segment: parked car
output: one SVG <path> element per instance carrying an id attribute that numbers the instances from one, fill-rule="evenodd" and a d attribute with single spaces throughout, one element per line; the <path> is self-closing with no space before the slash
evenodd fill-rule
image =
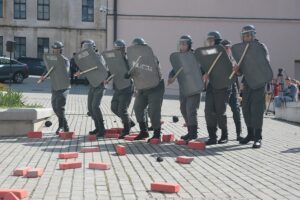
<path id="1" fill-rule="evenodd" d="M 29 74 L 29 72 L 27 64 L 21 63 L 14 59 L 11 60 L 11 69 L 10 66 L 10 59 L 7 57 L 0 57 L 0 81 L 13 80 L 13 82 L 17 83 L 21 83 L 25 80 L 24 79 L 28 78 Z M 11 72 L 13 73 L 10 73 Z"/>
<path id="2" fill-rule="evenodd" d="M 40 76 L 46 71 L 46 67 L 42 59 L 37 58 L 25 57 L 20 57 L 18 60 L 19 62 L 27 64 L 29 69 L 29 75 L 36 75 Z"/>

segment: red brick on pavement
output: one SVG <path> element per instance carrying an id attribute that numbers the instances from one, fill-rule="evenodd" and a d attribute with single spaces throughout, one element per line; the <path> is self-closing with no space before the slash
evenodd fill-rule
<path id="1" fill-rule="evenodd" d="M 111 164 L 110 163 L 96 162 L 90 162 L 89 164 L 89 168 L 92 169 L 107 170 L 111 168 Z"/>
<path id="2" fill-rule="evenodd" d="M 176 159 L 176 162 L 183 164 L 189 164 L 195 159 L 192 157 L 182 156 L 178 156 Z"/>
<path id="3" fill-rule="evenodd" d="M 41 131 L 33 132 L 35 131 L 31 131 L 27 133 L 27 137 L 30 138 L 42 138 L 43 135 Z"/>
<path id="4" fill-rule="evenodd" d="M 93 141 L 97 141 L 97 136 L 95 135 L 88 135 L 88 140 L 92 142 Z"/>
<path id="5" fill-rule="evenodd" d="M 176 144 L 179 145 L 187 145 L 187 142 L 185 140 L 181 139 L 177 140 L 176 139 Z"/>
<path id="6" fill-rule="evenodd" d="M 64 152 L 59 154 L 59 159 L 65 159 L 78 158 L 79 154 L 78 152 Z"/>
<path id="7" fill-rule="evenodd" d="M 30 171 L 31 167 L 24 167 L 22 168 L 16 168 L 13 172 L 13 176 L 25 176 L 27 173 L 29 169 Z"/>
<path id="8" fill-rule="evenodd" d="M 131 141 L 133 141 L 136 137 L 137 136 L 127 135 L 124 137 L 124 140 Z"/>
<path id="9" fill-rule="evenodd" d="M 139 135 L 139 133 L 131 133 L 130 136 L 135 136 L 135 137 Z"/>
<path id="10" fill-rule="evenodd" d="M 75 162 L 70 162 L 60 163 L 59 166 L 60 170 L 64 170 L 71 169 L 81 168 L 82 166 L 82 162 L 80 161 L 73 161 Z"/>
<path id="11" fill-rule="evenodd" d="M 100 148 L 98 147 L 83 147 L 85 148 L 81 148 L 80 152 L 83 153 L 98 152 L 100 152 Z"/>
<path id="12" fill-rule="evenodd" d="M 121 145 L 116 145 L 116 151 L 118 155 L 126 155 L 126 150 L 125 146 Z"/>
<path id="13" fill-rule="evenodd" d="M 7 195 L 7 193 L 12 193 L 20 199 L 23 199 L 27 197 L 28 195 L 28 194 L 27 190 L 23 189 L 6 189 L 0 188 L 0 198 L 5 198 L 5 195 Z"/>
<path id="14" fill-rule="evenodd" d="M 151 144 L 160 144 L 160 139 L 154 138 L 152 139 L 150 139 L 149 142 Z"/>
<path id="15" fill-rule="evenodd" d="M 43 175 L 44 171 L 42 168 L 34 168 L 36 169 L 32 169 L 28 170 L 26 177 L 29 178 L 34 178 L 41 177 Z"/>
<path id="16" fill-rule="evenodd" d="M 168 133 L 170 134 L 163 134 L 162 137 L 162 141 L 165 142 L 173 142 L 174 140 L 174 134 L 172 133 Z"/>
<path id="17" fill-rule="evenodd" d="M 157 182 L 153 182 L 155 183 L 151 183 L 151 191 L 159 192 L 170 193 L 175 193 L 179 192 L 180 188 L 180 185 L 176 183 Z"/>
<path id="18" fill-rule="evenodd" d="M 198 150 L 205 150 L 206 146 L 205 142 L 197 141 L 191 141 L 188 143 L 188 147 L 189 149 Z"/>
<path id="19" fill-rule="evenodd" d="M 12 192 L 8 192 L 8 194 L 7 192 L 3 199 L 4 200 L 20 200 L 20 198 L 13 193 Z"/>
<path id="20" fill-rule="evenodd" d="M 63 140 L 67 139 L 71 139 L 75 138 L 75 132 L 60 132 L 59 134 L 59 138 L 61 139 L 65 139 Z"/>
<path id="21" fill-rule="evenodd" d="M 121 134 L 115 133 L 106 133 L 105 136 L 105 138 L 109 138 L 118 139 L 120 135 Z"/>

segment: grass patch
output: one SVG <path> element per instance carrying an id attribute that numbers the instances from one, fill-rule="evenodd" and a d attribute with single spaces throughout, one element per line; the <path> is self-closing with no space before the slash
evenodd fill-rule
<path id="1" fill-rule="evenodd" d="M 23 100 L 23 95 L 21 92 L 10 90 L 6 91 L 4 91 L 0 92 L 0 108 L 41 108 L 44 106 L 37 104 L 26 104 Z"/>

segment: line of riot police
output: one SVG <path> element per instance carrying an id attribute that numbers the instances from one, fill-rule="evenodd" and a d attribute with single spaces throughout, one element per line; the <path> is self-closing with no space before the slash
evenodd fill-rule
<path id="1" fill-rule="evenodd" d="M 254 140 L 253 148 L 261 148 L 263 117 L 265 102 L 264 97 L 265 85 L 272 80 L 273 74 L 270 66 L 268 50 L 265 45 L 259 42 L 256 37 L 256 28 L 252 25 L 248 25 L 242 28 L 241 35 L 242 42 L 231 46 L 230 41 L 223 39 L 218 31 L 209 32 L 207 36 L 207 46 L 192 50 L 192 38 L 188 35 L 181 36 L 179 40 L 179 51 L 170 54 L 170 61 L 172 68 L 169 74 L 167 84 L 171 84 L 177 79 L 179 86 L 179 92 L 180 110 L 187 127 L 187 133 L 180 138 L 186 141 L 198 139 L 198 126 L 197 111 L 199 107 L 202 91 L 206 90 L 205 105 L 205 119 L 209 138 L 205 145 L 223 144 L 228 142 L 228 134 L 226 110 L 228 102 L 231 107 L 236 128 L 237 141 L 244 145 Z M 118 139 L 122 139 L 130 134 L 130 130 L 135 124 L 128 113 L 128 108 L 131 102 L 134 91 L 137 91 L 133 107 L 140 131 L 135 140 L 142 140 L 150 137 L 147 122 L 148 114 L 153 128 L 153 136 L 149 139 L 161 139 L 161 110 L 165 89 L 165 85 L 162 75 L 159 61 L 148 44 L 141 38 L 133 39 L 132 46 L 126 47 L 124 40 L 115 40 L 113 49 L 99 53 L 93 40 L 82 40 L 80 52 L 76 53 L 74 59 L 80 70 L 74 75 L 79 76 L 85 74 L 90 84 L 88 95 L 88 111 L 94 122 L 96 128 L 88 134 L 94 134 L 98 137 L 104 137 L 105 133 L 104 121 L 100 106 L 106 84 L 113 80 L 113 86 L 114 92 L 111 103 L 111 110 L 122 120 L 123 130 Z M 68 124 L 65 115 L 65 107 L 67 95 L 70 87 L 68 79 L 68 61 L 62 53 L 63 45 L 60 41 L 52 45 L 53 53 L 44 55 L 44 60 L 48 69 L 48 73 L 41 77 L 40 82 L 50 76 L 52 85 L 52 103 L 53 109 L 58 118 L 59 126 L 56 132 L 69 131 Z M 240 109 L 237 98 L 239 87 L 237 76 L 243 76 L 243 92 L 242 109 L 248 134 L 245 138 L 241 138 L 241 122 Z M 221 131 L 221 137 L 217 141 L 217 132 L 218 126 Z"/>

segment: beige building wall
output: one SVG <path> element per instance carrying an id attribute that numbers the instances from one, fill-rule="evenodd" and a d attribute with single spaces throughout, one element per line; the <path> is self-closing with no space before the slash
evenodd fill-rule
<path id="1" fill-rule="evenodd" d="M 3 18 L 0 18 L 0 36 L 3 36 L 4 40 L 4 54 L 6 51 L 5 46 L 6 40 L 12 40 L 16 37 L 26 37 L 26 57 L 37 57 L 37 38 L 40 37 L 50 38 L 50 45 L 57 40 L 64 42 L 65 48 L 64 53 L 69 57 L 80 48 L 80 41 L 87 39 L 91 39 L 95 40 L 97 47 L 101 50 L 105 49 L 106 39 L 106 26 L 105 28 L 106 13 L 100 12 L 100 6 L 106 6 L 107 0 L 94 0 L 94 22 L 82 22 L 82 0 L 50 0 L 50 21 L 37 20 L 37 0 L 27 0 L 26 7 L 27 14 L 26 15 L 26 19 L 14 19 L 13 6 L 15 1 L 11 0 L 4 0 Z"/>
<path id="2" fill-rule="evenodd" d="M 295 64 L 295 60 L 300 60 L 300 41 L 299 37 L 300 31 L 300 0 L 287 0 L 283 1 L 279 0 L 228 0 L 224 1 L 216 0 L 153 0 L 149 1 L 143 0 L 118 0 L 117 38 L 123 38 L 129 45 L 135 37 L 143 37 L 153 49 L 155 54 L 159 57 L 163 71 L 164 76 L 166 79 L 171 66 L 169 60 L 169 55 L 177 49 L 177 41 L 182 34 L 190 34 L 193 39 L 193 48 L 203 46 L 206 35 L 209 31 L 217 30 L 220 31 L 224 38 L 231 40 L 234 43 L 240 42 L 240 35 L 241 27 L 247 24 L 254 24 L 257 29 L 257 37 L 268 46 L 270 52 L 271 62 L 275 75 L 277 75 L 277 70 L 281 67 L 285 68 L 288 75 L 300 79 L 298 71 L 295 66 L 299 67 L 299 64 Z M 109 15 L 108 20 L 108 47 L 111 47 L 113 40 L 113 15 Z M 168 86 L 168 93 L 177 93 L 177 84 Z M 113 1 L 110 1 L 109 8 L 113 8 Z"/>

